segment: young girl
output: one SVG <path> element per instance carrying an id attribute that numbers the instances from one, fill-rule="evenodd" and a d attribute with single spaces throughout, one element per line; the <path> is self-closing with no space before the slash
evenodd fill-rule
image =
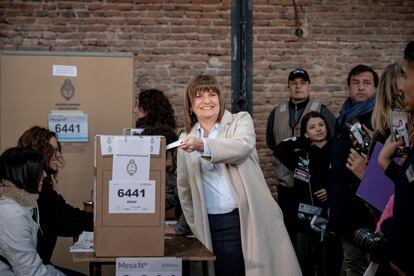
<path id="1" fill-rule="evenodd" d="M 310 112 L 303 117 L 301 124 L 301 136 L 288 139 L 283 141 L 276 146 L 276 156 L 287 168 L 293 172 L 295 184 L 295 200 L 292 204 L 292 211 L 284 216 L 296 216 L 295 231 L 293 242 L 301 267 L 303 275 L 315 275 L 315 268 L 318 276 L 324 274 L 322 270 L 326 264 L 322 263 L 324 259 L 323 252 L 323 246 L 320 235 L 312 230 L 310 226 L 310 221 L 313 217 L 313 213 L 318 214 L 323 217 L 327 217 L 328 199 L 329 168 L 330 164 L 330 146 L 329 139 L 331 136 L 325 119 L 319 112 Z"/>

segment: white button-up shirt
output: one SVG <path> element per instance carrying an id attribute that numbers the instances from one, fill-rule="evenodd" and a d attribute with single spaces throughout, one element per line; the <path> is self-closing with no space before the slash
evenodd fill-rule
<path id="1" fill-rule="evenodd" d="M 200 158 L 201 165 L 202 179 L 204 186 L 204 192 L 206 200 L 207 214 L 221 214 L 228 213 L 237 208 L 237 204 L 233 192 L 230 187 L 230 184 L 224 175 L 225 165 L 224 163 L 211 163 L 205 158 Z M 197 126 L 197 137 L 204 140 L 204 152 L 200 153 L 201 157 L 210 157 L 211 155 L 206 139 L 216 139 L 220 130 L 220 126 L 217 122 L 212 128 L 207 138 L 203 138 L 204 134 L 204 131 L 198 123 Z"/>

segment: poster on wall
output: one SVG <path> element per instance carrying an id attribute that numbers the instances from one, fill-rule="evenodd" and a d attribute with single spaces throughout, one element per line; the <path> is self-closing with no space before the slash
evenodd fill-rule
<path id="1" fill-rule="evenodd" d="M 51 111 L 48 116 L 48 126 L 49 130 L 54 131 L 57 135 L 58 141 L 63 142 L 88 142 L 88 115 L 81 111 Z"/>

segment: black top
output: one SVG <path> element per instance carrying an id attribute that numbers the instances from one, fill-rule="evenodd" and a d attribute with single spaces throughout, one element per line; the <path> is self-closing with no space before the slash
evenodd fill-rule
<path id="1" fill-rule="evenodd" d="M 296 197 L 295 198 L 295 212 L 297 210 L 299 203 L 303 203 L 312 205 L 312 199 L 314 205 L 323 208 L 325 217 L 328 206 L 328 200 L 324 202 L 320 201 L 313 193 L 324 188 L 327 190 L 329 199 L 329 179 L 330 157 L 330 143 L 325 144 L 322 148 L 310 144 L 307 139 L 296 138 L 296 140 L 289 139 L 281 142 L 276 146 L 275 151 L 276 156 L 287 168 L 293 172 L 297 169 L 301 169 L 300 160 L 309 160 L 309 166 L 308 166 L 310 177 L 309 183 L 294 177 L 295 186 L 294 187 Z"/>
<path id="2" fill-rule="evenodd" d="M 38 239 L 37 250 L 44 264 L 49 264 L 58 236 L 71 237 L 76 237 L 83 231 L 93 231 L 93 214 L 84 212 L 77 208 L 73 207 L 65 202 L 64 198 L 55 191 L 51 189 L 43 189 L 39 195 L 38 202 L 40 222 L 40 230 L 38 233 Z"/>
<path id="3" fill-rule="evenodd" d="M 414 275 L 414 266 L 410 263 L 413 255 L 410 253 L 414 247 L 414 237 L 412 232 L 414 213 L 414 206 L 413 202 L 414 196 L 414 151 L 412 148 L 401 167 L 394 162 L 391 162 L 387 168 L 385 174 L 393 180 L 395 184 L 393 216 L 389 233 L 384 233 L 389 239 L 391 250 L 391 260 L 408 275 Z"/>
<path id="4" fill-rule="evenodd" d="M 340 126 L 336 126 L 336 134 L 332 144 L 331 182 L 332 184 L 332 195 L 330 201 L 331 208 L 328 226 L 328 230 L 343 234 L 350 235 L 358 228 L 363 227 L 375 229 L 375 217 L 367 206 L 365 202 L 356 195 L 356 192 L 360 183 L 360 179 L 353 174 L 346 166 L 347 161 L 350 151 L 353 146 L 349 131 L 344 125 Z M 357 118 L 360 123 L 371 129 L 371 111 Z"/>

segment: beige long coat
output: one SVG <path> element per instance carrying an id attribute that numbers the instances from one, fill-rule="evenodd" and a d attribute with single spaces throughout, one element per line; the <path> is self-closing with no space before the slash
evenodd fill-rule
<path id="1" fill-rule="evenodd" d="M 291 276 L 302 275 L 295 253 L 284 224 L 281 210 L 271 195 L 258 162 L 258 158 L 255 146 L 256 138 L 252 119 L 246 111 L 235 114 L 226 111 L 220 123 L 219 133 L 217 139 L 206 139 L 211 152 L 211 158 L 201 158 L 198 152 L 188 153 L 178 149 L 178 169 L 177 182 L 179 195 L 185 217 L 194 234 L 208 249 L 212 250 L 212 245 L 200 166 L 200 162 L 209 162 L 219 164 L 225 168 L 224 170 L 236 198 L 240 214 L 242 246 L 247 276 Z M 196 135 L 196 126 L 190 133 Z M 181 138 L 188 135 L 184 133 Z"/>

